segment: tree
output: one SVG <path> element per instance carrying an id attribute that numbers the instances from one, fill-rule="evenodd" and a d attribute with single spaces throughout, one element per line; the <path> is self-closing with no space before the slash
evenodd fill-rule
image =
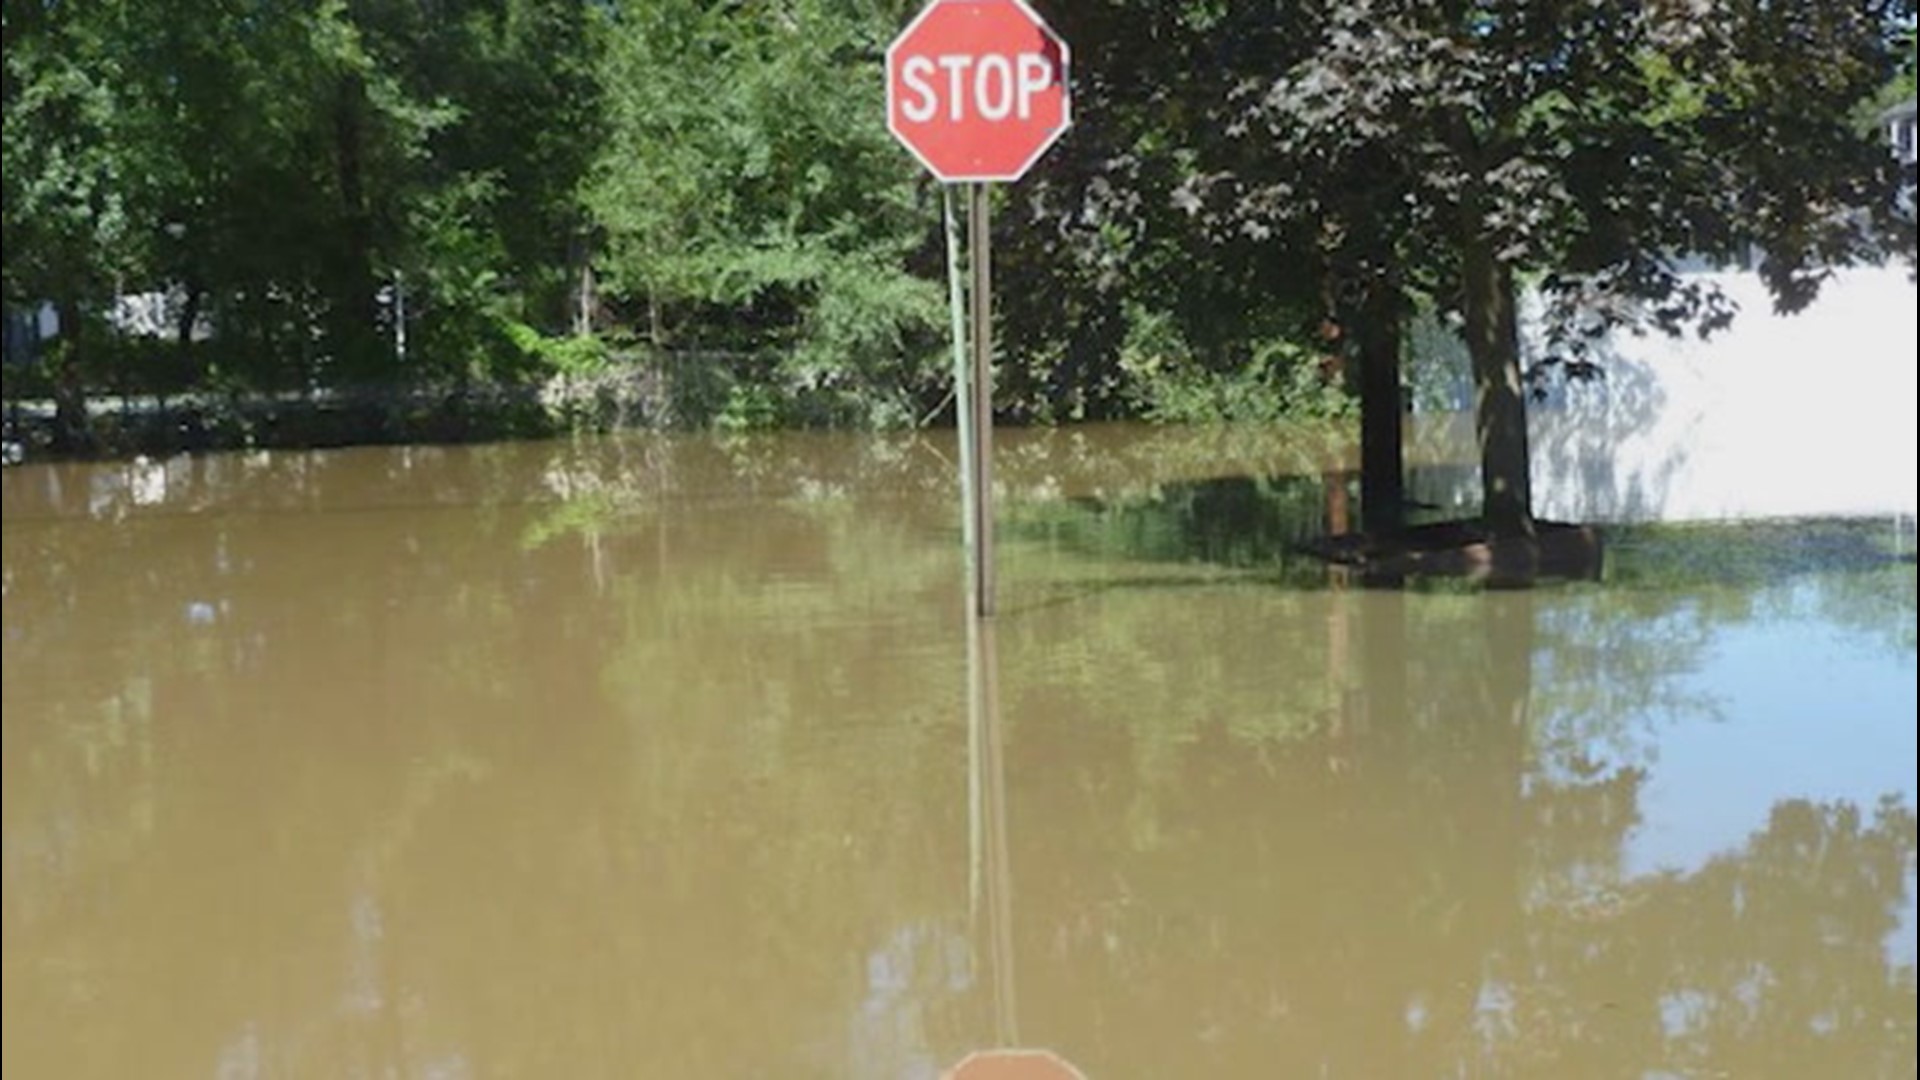
<path id="1" fill-rule="evenodd" d="M 1224 129 L 1242 145 L 1225 149 L 1232 197 L 1207 204 L 1227 224 L 1281 230 L 1366 177 L 1354 216 L 1330 218 L 1342 226 L 1369 226 L 1341 249 L 1362 260 L 1389 259 L 1392 280 L 1461 319 L 1473 364 L 1486 526 L 1501 534 L 1532 534 L 1525 405 L 1530 372 L 1523 364 L 1518 309 L 1521 288 L 1538 284 L 1550 314 L 1544 365 L 1587 374 L 1586 342 L 1617 327 L 1713 331 L 1733 317 L 1726 300 L 1677 268 L 1686 256 L 1729 263 L 1758 248 L 1761 272 L 1783 310 L 1805 306 L 1834 267 L 1913 252 L 1913 225 L 1897 208 L 1902 173 L 1874 134 L 1860 132 L 1850 117 L 1902 64 L 1898 34 L 1913 23 L 1913 4 L 1880 0 L 1802 6 L 1723 0 L 1622 7 L 1562 0 L 1427 3 L 1410 0 L 1340 0 L 1313 6 L 1311 49 L 1279 74 L 1251 72 L 1236 97 L 1237 120 Z"/>
<path id="2" fill-rule="evenodd" d="M 884 129 L 883 87 L 876 77 L 885 43 L 898 28 L 894 12 L 820 0 L 775 4 L 753 19 L 689 0 L 624 7 L 613 21 L 604 70 L 609 132 L 586 187 L 586 201 L 605 238 L 597 263 L 605 272 L 605 295 L 652 346 L 770 355 L 784 396 L 819 403 L 822 412 L 787 418 L 911 422 L 914 404 L 938 381 L 944 293 L 937 281 L 935 211 L 915 167 Z"/>
<path id="3" fill-rule="evenodd" d="M 82 344 L 89 336 L 82 327 L 123 274 L 137 270 L 143 261 L 139 220 L 152 193 L 151 177 L 172 171 L 149 155 L 165 150 L 133 139 L 138 98 L 114 76 L 129 65 L 130 39 L 124 24 L 140 9 L 134 4 L 80 6 L 9 2 L 0 17 L 4 22 L 4 166 L 4 295 L 9 304 L 53 303 L 60 319 L 60 340 L 51 357 L 58 441 L 75 448 L 87 441 Z"/>
<path id="4" fill-rule="evenodd" d="M 300 247 L 312 287 L 320 296 L 333 359 L 347 378 L 465 378 L 514 359 L 505 331 L 512 321 L 529 320 L 544 327 L 564 324 L 567 256 L 584 227 L 576 191 L 600 132 L 597 73 L 602 15 L 592 7 L 549 0 L 470 0 L 438 11 L 388 0 L 342 0 L 294 17 L 306 44 L 286 126 L 294 152 L 281 162 L 293 189 L 307 194 L 321 232 Z M 373 335 L 400 317 L 377 300 L 384 288 L 411 293 L 422 346 L 419 358 L 404 357 Z"/>
<path id="5" fill-rule="evenodd" d="M 1196 171 L 1217 170 L 1231 91 L 1247 72 L 1281 70 L 1300 56 L 1302 34 L 1292 8 L 1156 3 L 1148 0 L 1040 5 L 1073 50 L 1074 129 L 1019 183 L 1006 190 L 1007 212 L 996 216 L 996 296 L 1005 346 L 998 392 L 1003 410 L 1022 420 L 1093 419 L 1155 413 L 1157 383 L 1247 382 L 1270 407 L 1227 418 L 1267 419 L 1266 413 L 1315 404 L 1288 399 L 1288 384 L 1311 388 L 1321 372 L 1320 335 L 1326 301 L 1311 228 L 1282 236 L 1266 223 L 1217 222 L 1219 228 L 1196 227 L 1186 188 Z M 1194 414 L 1231 412 L 1203 400 Z"/>

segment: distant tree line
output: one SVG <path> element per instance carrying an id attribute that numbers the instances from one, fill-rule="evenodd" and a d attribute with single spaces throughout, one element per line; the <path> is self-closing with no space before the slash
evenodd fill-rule
<path id="1" fill-rule="evenodd" d="M 597 385 L 644 365 L 655 381 L 704 394 L 691 422 L 909 425 L 941 417 L 947 391 L 939 190 L 884 130 L 881 54 L 920 0 L 213 0 L 184 6 L 167 0 L 4 0 L 4 290 L 10 313 L 53 312 L 61 332 L 5 371 L 9 396 L 51 396 L 78 425 L 87 393 L 534 385 L 565 377 Z M 1587 335 L 1619 324 L 1712 329 L 1731 312 L 1673 269 L 1675 253 L 1720 257 L 1757 246 L 1783 305 L 1804 304 L 1830 266 L 1912 252 L 1911 219 L 1896 211 L 1901 175 L 1870 119 L 1889 93 L 1912 93 L 1912 0 L 1777 5 L 1756 0 L 1278 0 L 1264 3 L 1092 0 L 1036 4 L 1073 45 L 1077 127 L 1023 183 L 1004 190 L 996 222 L 1004 416 L 1025 422 L 1125 416 L 1266 419 L 1368 402 L 1371 476 L 1392 479 L 1406 320 L 1421 310 L 1453 319 L 1474 358 L 1494 503 L 1525 517 L 1516 291 L 1543 288 L 1558 318 L 1554 361 L 1579 374 Z M 116 299 L 160 295 L 159 316 L 138 335 L 113 329 Z"/>

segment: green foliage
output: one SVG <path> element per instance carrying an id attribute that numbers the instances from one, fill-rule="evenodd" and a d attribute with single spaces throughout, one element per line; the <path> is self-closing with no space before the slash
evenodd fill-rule
<path id="1" fill-rule="evenodd" d="M 573 194 L 595 135 L 595 11 L 558 0 L 464 3 L 439 12 L 387 0 L 337 0 L 312 7 L 124 0 L 101 5 L 6 5 L 5 294 L 12 303 L 58 300 L 99 316 L 119 293 L 175 291 L 183 356 L 188 326 L 206 320 L 223 348 L 219 373 L 208 363 L 200 378 L 236 377 L 255 385 L 419 383 L 511 373 L 515 352 L 500 328 L 509 316 L 558 321 L 565 306 L 547 295 L 580 216 Z"/>
<path id="2" fill-rule="evenodd" d="M 590 335 L 549 336 L 524 323 L 514 322 L 508 324 L 505 332 L 510 340 L 523 352 L 537 361 L 543 370 L 558 375 L 573 377 L 591 376 L 605 372 L 611 363 L 611 353 L 603 339 Z"/>
<path id="3" fill-rule="evenodd" d="M 881 54 L 919 3 L 901 0 L 769 0 L 740 7 L 689 0 L 584 5 L 572 0 L 330 0 L 314 4 L 117 0 L 80 4 L 5 3 L 2 290 L 9 305 L 55 302 L 91 331 L 45 352 L 40 371 L 8 374 L 7 391 L 79 396 L 126 384 L 244 390 L 452 386 L 576 375 L 600 362 L 574 335 L 644 343 L 693 423 L 906 426 L 942 412 L 947 390 L 944 264 L 936 190 L 885 130 Z M 1673 255 L 1724 257 L 1757 245 L 1781 306 L 1806 304 L 1831 266 L 1912 250 L 1912 227 L 1885 198 L 1901 179 L 1863 115 L 1913 87 L 1912 3 L 1596 5 L 1544 0 L 1469 6 L 1374 0 L 1278 5 L 1094 0 L 1045 11 L 1075 49 L 1076 128 L 1025 180 L 994 195 L 998 406 L 1005 419 L 1042 422 L 1136 415 L 1179 421 L 1349 415 L 1346 397 L 1321 379 L 1322 356 L 1363 353 L 1362 339 L 1417 309 L 1456 314 L 1519 280 L 1539 281 L 1555 300 L 1556 358 L 1577 360 L 1589 334 L 1624 323 L 1675 331 L 1724 325 L 1729 308 L 1675 274 Z M 131 343 L 103 322 L 120 294 L 172 295 L 159 334 Z"/>
<path id="4" fill-rule="evenodd" d="M 1201 362 L 1170 316 L 1135 308 L 1130 311 L 1128 334 L 1121 347 L 1119 367 L 1126 381 L 1126 393 L 1144 418 L 1166 423 L 1249 422 L 1273 423 L 1289 419 L 1347 419 L 1353 415 L 1353 401 L 1342 388 L 1326 379 L 1318 356 L 1285 340 L 1256 343 L 1244 360 L 1237 359 L 1216 367 Z"/>
<path id="5" fill-rule="evenodd" d="M 1879 135 L 1882 125 L 1881 115 L 1889 108 L 1916 99 L 1916 30 L 1909 25 L 1896 36 L 1901 57 L 1896 71 L 1872 98 L 1862 103 L 1855 113 L 1856 128 L 1865 136 Z"/>
<path id="6" fill-rule="evenodd" d="M 896 28 L 891 15 L 865 6 L 816 1 L 787 4 L 765 18 L 745 18 L 688 0 L 626 8 L 616 21 L 606 75 L 611 132 L 584 192 L 604 235 L 603 286 L 616 307 L 636 314 L 656 346 L 768 353 L 777 358 L 767 390 L 827 420 L 875 420 L 911 412 L 900 404 L 933 393 L 939 374 L 945 290 L 907 265 L 933 236 L 914 166 L 887 134 L 876 57 Z M 741 390 L 725 415 L 756 425 L 766 416 L 758 393 Z"/>
<path id="7" fill-rule="evenodd" d="M 780 405 L 767 385 L 751 383 L 737 383 L 729 390 L 726 400 L 714 420 L 714 426 L 720 431 L 734 433 L 769 430 L 777 426 L 780 416 Z"/>

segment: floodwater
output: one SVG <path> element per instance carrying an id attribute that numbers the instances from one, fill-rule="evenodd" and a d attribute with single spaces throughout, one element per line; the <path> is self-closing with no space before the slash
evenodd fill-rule
<path id="1" fill-rule="evenodd" d="M 9 1077 L 930 1077 L 982 1046 L 1052 1047 L 1091 1077 L 1910 1076 L 1915 1052 L 1915 573 L 1890 525 L 1635 532 L 1614 538 L 1606 581 L 1515 591 L 1353 588 L 1286 554 L 1291 542 L 1349 514 L 1337 454 L 1293 436 L 1100 429 L 1001 437 L 1001 616 L 969 629 L 950 440 L 816 435 L 225 455 L 160 463 L 20 467 L 4 472 L 4 1070 Z"/>

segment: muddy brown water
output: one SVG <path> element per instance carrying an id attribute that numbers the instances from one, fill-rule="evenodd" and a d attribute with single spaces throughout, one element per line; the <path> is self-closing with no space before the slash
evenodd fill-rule
<path id="1" fill-rule="evenodd" d="M 1049 1046 L 1093 1077 L 1910 1076 L 1915 1042 L 1915 578 L 1876 525 L 1639 533 L 1615 540 L 1606 581 L 1515 592 L 1343 587 L 1288 546 L 1349 513 L 1340 449 L 1284 433 L 1194 434 L 1119 427 L 1002 437 L 1002 615 L 969 633 L 950 440 L 809 435 L 260 454 L 6 470 L 3 484 L 4 1064 L 8 1077 L 931 1077 L 980 1046 Z"/>

